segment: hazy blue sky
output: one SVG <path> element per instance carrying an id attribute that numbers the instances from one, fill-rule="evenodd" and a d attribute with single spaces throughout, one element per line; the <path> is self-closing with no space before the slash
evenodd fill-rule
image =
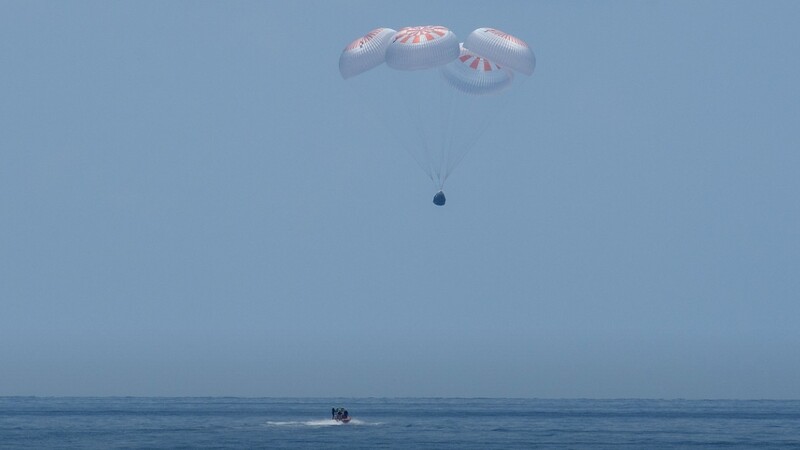
<path id="1" fill-rule="evenodd" d="M 461 396 L 759 398 L 800 398 L 800 38 L 800 1 L 374 2 L 0 1 L 0 395 Z M 374 27 L 443 24 L 464 38 L 475 27 L 493 26 L 528 40 L 537 55 L 537 73 L 515 92 L 508 116 L 484 134 L 485 147 L 471 152 L 447 183 L 448 204 L 440 209 L 431 204 L 432 185 L 415 163 L 382 129 L 355 125 L 362 108 L 338 74 L 338 57 L 346 44 Z"/>

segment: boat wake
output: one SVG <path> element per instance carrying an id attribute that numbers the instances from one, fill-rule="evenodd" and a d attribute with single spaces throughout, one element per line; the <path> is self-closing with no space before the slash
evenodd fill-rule
<path id="1" fill-rule="evenodd" d="M 362 421 L 357 419 L 353 419 L 347 424 L 330 419 L 323 419 L 321 420 L 299 421 L 269 421 L 265 423 L 269 426 L 278 427 L 317 427 L 340 426 L 367 425 L 379 425 L 382 423 L 373 423 Z"/>

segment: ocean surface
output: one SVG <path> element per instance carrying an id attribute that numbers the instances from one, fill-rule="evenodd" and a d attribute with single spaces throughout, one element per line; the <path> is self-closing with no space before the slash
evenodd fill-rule
<path id="1" fill-rule="evenodd" d="M 800 449 L 800 401 L 578 400 L 506 399 L 342 399 L 210 398 L 86 398 L 0 397 L 0 448 L 79 448 L 102 449 L 125 448 L 428 448 L 432 449 L 549 448 L 599 449 L 746 448 Z M 349 424 L 340 424 L 330 420 L 330 409 L 335 406 L 346 406 L 354 420 Z"/>

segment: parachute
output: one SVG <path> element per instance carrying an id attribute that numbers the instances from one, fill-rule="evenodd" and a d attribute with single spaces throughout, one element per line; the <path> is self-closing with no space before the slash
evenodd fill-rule
<path id="1" fill-rule="evenodd" d="M 462 43 L 449 28 L 437 25 L 405 27 L 396 31 L 390 28 L 377 28 L 350 43 L 342 52 L 339 62 L 341 76 L 365 104 L 367 115 L 376 118 L 402 147 L 407 151 L 433 182 L 438 191 L 433 203 L 440 207 L 445 204 L 444 183 L 469 151 L 474 147 L 489 125 L 503 114 L 509 91 L 534 72 L 535 57 L 529 46 L 521 39 L 493 28 L 477 28 Z"/>

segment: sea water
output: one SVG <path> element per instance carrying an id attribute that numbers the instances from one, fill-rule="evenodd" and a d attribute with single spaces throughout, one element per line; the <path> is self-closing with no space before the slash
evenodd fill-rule
<path id="1" fill-rule="evenodd" d="M 444 449 L 533 448 L 640 449 L 683 448 L 800 448 L 800 401 L 640 400 L 448 399 L 389 399 L 163 398 L 72 398 L 0 397 L 0 448 L 89 448 L 93 449 L 138 448 L 417 448 Z M 330 419 L 331 407 L 346 407 L 354 419 L 348 425 Z"/>

